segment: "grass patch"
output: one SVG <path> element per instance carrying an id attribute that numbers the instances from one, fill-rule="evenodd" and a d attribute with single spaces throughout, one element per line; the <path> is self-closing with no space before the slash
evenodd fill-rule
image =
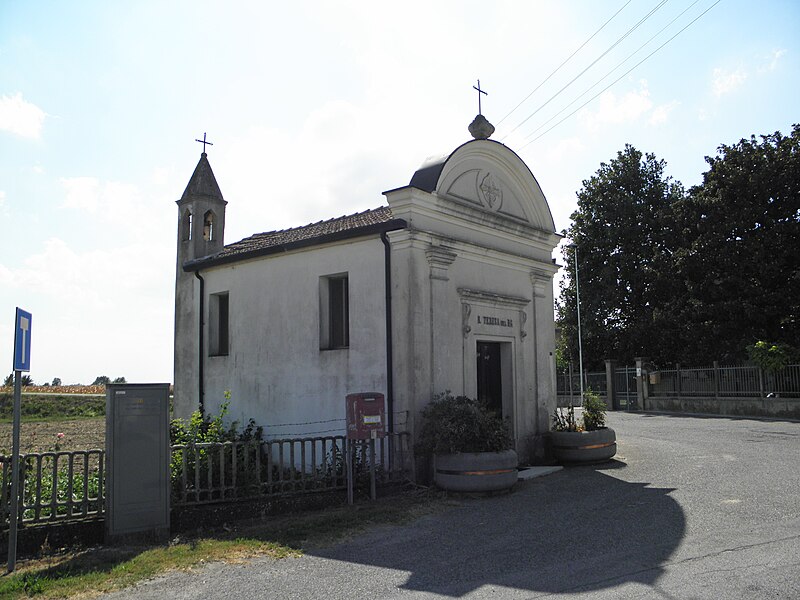
<path id="1" fill-rule="evenodd" d="M 429 493 L 406 493 L 351 507 L 346 506 L 311 512 L 240 523 L 214 532 L 202 532 L 176 538 L 167 546 L 143 548 L 96 548 L 52 558 L 45 558 L 20 564 L 17 572 L 0 578 L 0 598 L 14 599 L 35 596 L 39 598 L 90 597 L 123 588 L 172 570 L 184 570 L 210 562 L 235 562 L 258 556 L 268 556 L 279 559 L 301 556 L 304 549 L 332 544 L 353 536 L 375 526 L 405 523 L 446 507 L 439 496 Z"/>
<path id="2" fill-rule="evenodd" d="M 61 421 L 75 419 L 103 417 L 105 412 L 106 397 L 90 396 L 46 395 L 26 395 L 21 398 L 21 412 L 22 420 L 27 422 L 42 421 Z M 11 422 L 13 417 L 13 393 L 2 392 L 0 396 L 0 422 Z"/>

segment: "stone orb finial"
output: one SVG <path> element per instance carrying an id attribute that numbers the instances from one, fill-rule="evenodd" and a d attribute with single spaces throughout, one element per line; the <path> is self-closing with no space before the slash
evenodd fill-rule
<path id="1" fill-rule="evenodd" d="M 476 139 L 487 139 L 494 133 L 495 129 L 493 125 L 481 114 L 478 114 L 469 126 L 468 128 L 471 135 Z"/>

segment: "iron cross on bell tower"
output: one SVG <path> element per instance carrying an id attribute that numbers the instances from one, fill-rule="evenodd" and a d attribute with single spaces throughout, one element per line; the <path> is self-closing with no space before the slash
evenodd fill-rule
<path id="1" fill-rule="evenodd" d="M 203 140 L 195 139 L 195 141 L 203 144 L 203 155 L 207 154 L 206 153 L 206 145 L 213 145 L 213 143 L 206 140 L 206 132 L 204 132 L 204 135 Z"/>

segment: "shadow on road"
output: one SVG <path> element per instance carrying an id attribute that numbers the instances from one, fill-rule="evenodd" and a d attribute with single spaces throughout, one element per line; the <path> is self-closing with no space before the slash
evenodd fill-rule
<path id="1" fill-rule="evenodd" d="M 624 463 L 613 462 L 601 467 L 574 467 L 550 476 L 518 485 L 512 494 L 498 497 L 456 499 L 452 509 L 405 526 L 384 528 L 344 544 L 310 553 L 331 559 L 410 572 L 402 588 L 459 597 L 485 585 L 552 593 L 602 589 L 630 581 L 653 586 L 662 572 L 662 566 L 675 551 L 684 535 L 685 521 L 683 510 L 669 494 L 672 489 L 647 487 L 646 483 L 627 482 L 614 475 L 624 473 Z"/>

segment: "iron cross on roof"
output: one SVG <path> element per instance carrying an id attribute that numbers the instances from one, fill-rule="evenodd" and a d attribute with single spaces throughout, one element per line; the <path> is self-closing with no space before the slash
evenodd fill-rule
<path id="1" fill-rule="evenodd" d="M 205 154 L 206 150 L 206 145 L 213 145 L 213 143 L 209 142 L 206 141 L 206 132 L 204 132 L 204 135 L 203 140 L 196 139 L 195 141 L 203 144 L 203 154 Z"/>
<path id="2" fill-rule="evenodd" d="M 472 87 L 478 92 L 479 110 L 479 115 L 482 114 L 481 103 L 481 94 L 486 95 L 488 95 L 488 93 L 480 88 L 480 80 L 478 79 L 477 81 L 478 85 Z"/>

